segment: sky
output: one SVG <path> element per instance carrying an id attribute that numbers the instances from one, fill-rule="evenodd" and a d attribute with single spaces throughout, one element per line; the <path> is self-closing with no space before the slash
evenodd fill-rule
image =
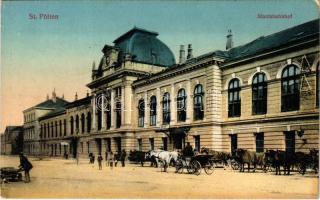
<path id="1" fill-rule="evenodd" d="M 213 50 L 225 50 L 227 30 L 231 28 L 235 47 L 251 41 L 258 37 L 276 32 L 311 20 L 319 17 L 317 5 L 314 1 L 309 0 L 247 1 L 200 1 L 151 1 L 113 1 L 1 1 L 1 64 L 0 71 L 1 75 L 0 96 L 0 133 L 9 125 L 23 125 L 22 111 L 39 103 L 46 99 L 47 94 L 51 95 L 54 88 L 58 96 L 64 95 L 66 100 L 73 101 L 76 91 L 79 98 L 84 97 L 89 90 L 85 85 L 91 81 L 91 71 L 93 60 L 98 64 L 102 56 L 101 49 L 106 44 L 112 44 L 115 39 L 135 26 L 160 33 L 158 38 L 166 44 L 173 52 L 178 61 L 179 45 L 192 44 L 195 57 Z M 258 14 L 292 14 L 292 19 L 262 19 L 257 17 Z M 57 20 L 39 20 L 39 14 L 46 14 L 59 15 Z M 30 19 L 30 15 L 36 15 L 38 19 Z"/>

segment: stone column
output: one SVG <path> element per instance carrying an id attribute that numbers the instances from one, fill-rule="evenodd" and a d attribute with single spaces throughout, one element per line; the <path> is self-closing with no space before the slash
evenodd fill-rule
<path id="1" fill-rule="evenodd" d="M 96 102 L 95 100 L 96 96 L 97 95 L 93 94 L 92 103 L 92 124 L 91 128 L 92 130 L 91 132 L 95 130 L 96 130 Z"/>
<path id="2" fill-rule="evenodd" d="M 191 89 L 191 80 L 189 79 L 187 83 L 187 87 L 186 85 L 187 91 L 186 90 L 187 96 L 187 110 L 186 114 L 187 114 L 186 118 L 186 122 L 189 123 L 191 123 L 193 120 L 193 92 Z"/>
<path id="3" fill-rule="evenodd" d="M 171 99 L 170 104 L 170 113 L 171 111 L 170 116 L 171 114 L 170 118 L 171 117 L 170 123 L 171 125 L 175 124 L 177 119 L 176 100 L 176 96 L 175 91 L 174 84 L 171 84 L 171 88 L 170 101 Z"/>
<path id="4" fill-rule="evenodd" d="M 114 102 L 115 94 L 114 89 L 112 89 L 111 92 L 111 102 L 110 106 L 111 118 L 111 129 L 114 129 L 116 125 L 116 121 L 115 112 L 114 107 L 115 109 L 115 100 Z"/>
<path id="5" fill-rule="evenodd" d="M 104 103 L 105 95 L 103 91 L 100 95 L 101 95 L 101 130 L 105 130 L 106 129 L 105 118 L 105 110 L 104 105 L 105 107 L 105 101 Z"/>
<path id="6" fill-rule="evenodd" d="M 123 86 L 121 86 L 121 101 L 120 99 L 121 103 L 121 127 L 125 126 L 125 110 L 124 112 L 125 106 L 125 93 L 124 91 L 125 87 Z"/>
<path id="7" fill-rule="evenodd" d="M 124 121 L 124 125 L 127 127 L 131 125 L 132 123 L 132 104 L 134 99 L 133 98 L 132 89 L 130 84 L 126 84 L 124 88 L 124 102 L 124 117 L 123 115 Z"/>
<path id="8" fill-rule="evenodd" d="M 160 88 L 157 88 L 156 92 L 157 102 L 157 111 L 156 122 L 156 126 L 159 127 L 161 126 L 162 122 L 161 118 L 162 116 L 162 111 L 161 113 L 162 109 L 161 100 L 161 95 Z"/>
<path id="9" fill-rule="evenodd" d="M 144 93 L 145 109 L 145 114 L 144 123 L 144 127 L 148 127 L 149 125 L 150 112 L 149 101 L 147 91 Z"/>

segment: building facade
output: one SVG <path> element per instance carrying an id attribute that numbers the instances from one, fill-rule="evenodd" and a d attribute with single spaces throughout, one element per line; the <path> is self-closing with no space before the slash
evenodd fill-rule
<path id="1" fill-rule="evenodd" d="M 68 102 L 66 101 L 62 98 L 57 97 L 55 91 L 53 91 L 51 100 L 47 95 L 47 97 L 46 101 L 40 103 L 23 111 L 24 118 L 23 131 L 23 139 L 24 143 L 23 147 L 24 153 L 31 155 L 38 155 L 42 154 L 42 149 L 40 148 L 41 134 L 41 130 L 39 118 L 63 108 Z M 55 127 L 50 127 L 53 128 Z"/>
<path id="2" fill-rule="evenodd" d="M 308 152 L 311 148 L 318 148 L 319 128 L 319 115 L 318 111 L 319 95 L 319 20 L 317 19 L 270 35 L 259 38 L 241 46 L 233 47 L 232 32 L 228 31 L 226 51 L 218 50 L 196 57 L 192 53 L 192 46 L 188 44 L 187 53 L 182 45 L 177 65 L 171 50 L 157 38 L 157 33 L 137 28 L 132 29 L 115 40 L 113 45 L 105 45 L 102 51 L 103 55 L 98 66 L 92 65 L 92 81 L 87 84 L 92 94 L 67 104 L 61 110 L 52 110 L 38 119 L 39 125 L 39 153 L 53 156 L 72 155 L 73 157 L 86 156 L 90 153 L 99 154 L 111 150 L 115 152 L 124 149 L 128 151 L 134 149 L 144 151 L 155 149 L 177 150 L 183 149 L 186 142 L 190 142 L 195 149 L 206 147 L 217 150 L 231 152 L 239 147 L 259 152 L 271 149 Z"/>
<path id="3" fill-rule="evenodd" d="M 23 127 L 21 126 L 7 126 L 5 130 L 4 134 L 1 135 L 1 154 L 12 155 L 18 154 L 23 151 Z"/>

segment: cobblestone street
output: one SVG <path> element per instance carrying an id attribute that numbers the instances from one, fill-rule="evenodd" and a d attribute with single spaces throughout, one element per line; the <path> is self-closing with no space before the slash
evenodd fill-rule
<path id="1" fill-rule="evenodd" d="M 170 168 L 168 173 L 160 172 L 160 169 L 148 167 L 141 167 L 137 165 L 130 164 L 124 168 L 120 167 L 112 169 L 106 168 L 104 163 L 103 170 L 98 170 L 97 163 L 93 166 L 88 164 L 88 160 L 80 160 L 78 166 L 75 160 L 49 159 L 40 160 L 36 158 L 29 158 L 34 167 L 31 172 L 31 183 L 27 184 L 23 182 L 12 182 L 8 184 L 2 184 L 1 189 L 1 196 L 8 198 L 316 198 L 318 193 L 318 180 L 316 175 L 310 173 L 305 176 L 295 173 L 290 176 L 276 176 L 271 173 L 266 174 L 261 172 L 253 173 L 241 173 L 230 170 L 216 169 L 212 175 L 207 175 L 203 172 L 198 176 L 187 174 L 174 174 L 174 168 Z M 6 166 L 18 166 L 19 162 L 18 157 L 13 157 L 1 156 L 1 167 Z"/>

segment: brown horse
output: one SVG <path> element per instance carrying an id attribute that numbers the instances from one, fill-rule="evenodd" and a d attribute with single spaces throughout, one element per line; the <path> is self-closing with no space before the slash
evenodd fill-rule
<path id="1" fill-rule="evenodd" d="M 248 166 L 248 172 L 250 172 L 250 165 L 252 165 L 254 166 L 253 173 L 256 169 L 256 166 L 258 162 L 258 158 L 261 159 L 261 156 L 258 157 L 256 153 L 248 150 L 242 149 L 237 149 L 236 152 L 236 157 L 240 164 L 240 172 L 244 172 L 244 165 L 247 164 Z"/>

